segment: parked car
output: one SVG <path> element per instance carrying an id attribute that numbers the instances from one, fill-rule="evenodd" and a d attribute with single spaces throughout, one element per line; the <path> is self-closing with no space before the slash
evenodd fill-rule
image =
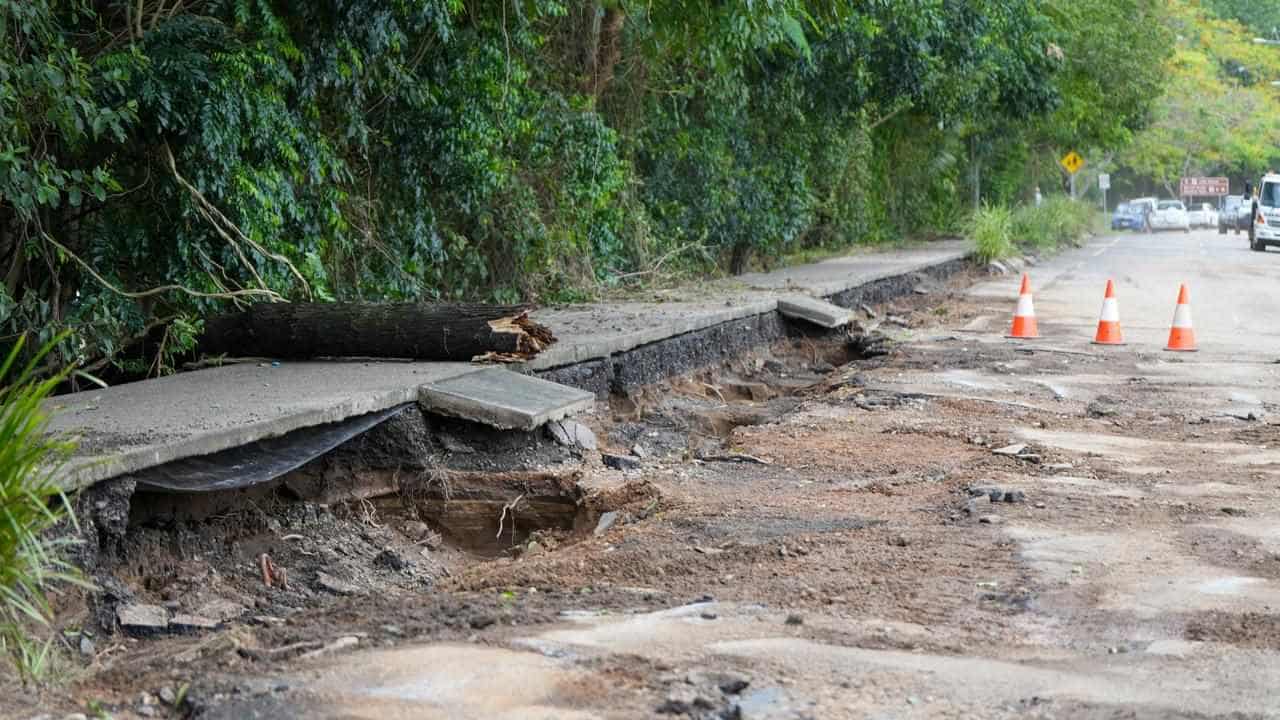
<path id="1" fill-rule="evenodd" d="M 1145 213 L 1142 208 L 1125 203 L 1121 203 L 1116 207 L 1111 220 L 1111 230 L 1118 230 L 1128 229 L 1133 230 L 1141 230 L 1145 227 L 1146 221 Z"/>
<path id="2" fill-rule="evenodd" d="M 1151 213 L 1148 219 L 1149 226 L 1152 231 L 1165 230 L 1182 230 L 1186 232 L 1190 232 L 1190 222 L 1186 208 L 1181 201 L 1173 200 L 1165 200 L 1158 203 L 1154 212 Z M 1280 223 L 1280 217 L 1276 222 Z"/>
<path id="3" fill-rule="evenodd" d="M 1141 215 L 1143 221 L 1140 229 L 1144 231 L 1151 231 L 1150 216 L 1155 211 L 1158 203 L 1157 198 L 1151 197 L 1146 197 L 1142 198 L 1138 198 L 1128 201 L 1131 210 Z"/>
<path id="4" fill-rule="evenodd" d="M 1249 231 L 1250 249 L 1257 251 L 1265 251 L 1266 247 L 1272 245 L 1280 246 L 1280 174 L 1267 173 L 1260 182 L 1257 198 L 1250 204 L 1251 220 Z"/>
<path id="5" fill-rule="evenodd" d="M 1243 195 L 1230 195 L 1225 197 L 1223 204 L 1218 217 L 1218 232 L 1225 235 L 1229 229 L 1238 234 L 1242 229 L 1247 231 L 1249 218 L 1249 204 Z"/>
<path id="6" fill-rule="evenodd" d="M 1208 228 L 1215 227 L 1218 223 L 1218 213 L 1210 203 L 1199 203 L 1192 205 L 1188 212 L 1188 216 L 1189 222 L 1192 227 L 1201 227 Z"/>

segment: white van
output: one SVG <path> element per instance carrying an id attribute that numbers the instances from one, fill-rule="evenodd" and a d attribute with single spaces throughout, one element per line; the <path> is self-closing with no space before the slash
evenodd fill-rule
<path id="1" fill-rule="evenodd" d="M 1253 204 L 1252 221 L 1250 227 L 1250 248 L 1255 251 L 1264 251 L 1268 245 L 1280 246 L 1280 174 L 1269 173 L 1260 180 L 1258 194 Z"/>

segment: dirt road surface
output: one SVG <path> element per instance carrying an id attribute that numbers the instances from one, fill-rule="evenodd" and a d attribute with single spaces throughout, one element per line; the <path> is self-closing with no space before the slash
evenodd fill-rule
<path id="1" fill-rule="evenodd" d="M 606 447 L 646 456 L 625 474 L 588 461 L 584 472 L 602 482 L 646 482 L 658 491 L 579 532 L 548 537 L 495 557 L 469 556 L 428 588 L 413 592 L 357 592 L 275 621 L 246 622 L 202 637 L 126 643 L 62 700 L 97 698 L 118 717 L 186 715 L 202 718 L 1147 718 L 1280 717 L 1280 333 L 1270 318 L 1280 303 L 1280 253 L 1251 253 L 1242 238 L 1206 233 L 1110 236 L 1031 268 L 1043 340 L 1019 343 L 1003 338 L 1017 288 L 1016 274 L 955 284 L 882 307 L 880 330 L 899 341 L 883 357 L 839 358 L 831 347 L 799 343 L 604 406 L 588 421 Z M 1162 352 L 1180 281 L 1188 283 L 1202 350 L 1192 355 Z M 1126 347 L 1090 345 L 1107 278 L 1117 280 Z M 182 691 L 179 711 L 157 698 L 161 689 Z M 394 520 L 365 513 L 370 524 L 394 525 Z M 305 654 L 272 652 L 305 642 Z"/>

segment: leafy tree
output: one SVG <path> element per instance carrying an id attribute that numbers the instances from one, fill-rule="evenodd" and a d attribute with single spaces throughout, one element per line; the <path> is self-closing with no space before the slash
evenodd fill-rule
<path id="1" fill-rule="evenodd" d="M 1271 39 L 1280 40 L 1280 6 L 1270 0 L 1206 0 L 1204 5 L 1221 18 L 1235 20 L 1250 28 L 1255 32 Z"/>
<path id="2" fill-rule="evenodd" d="M 1168 21 L 1178 36 L 1174 56 L 1166 68 L 1170 85 L 1154 110 L 1152 123 L 1116 158 L 1122 169 L 1154 184 L 1170 195 L 1176 195 L 1179 178 L 1189 175 L 1227 175 L 1245 179 L 1275 166 L 1280 157 L 1280 122 L 1273 110 L 1277 92 L 1258 78 L 1280 78 L 1280 50 L 1252 44 L 1252 33 L 1236 22 L 1220 20 L 1191 4 L 1173 4 Z"/>
<path id="3" fill-rule="evenodd" d="M 770 0 L 695 4 L 674 0 L 315 0 L 201 0 L 174 4 L 100 0 L 0 0 L 0 77 L 0 337 L 72 329 L 47 366 L 77 362 L 130 376 L 167 372 L 191 349 L 204 317 L 243 303 L 263 301 L 442 298 L 576 300 L 660 266 L 686 273 L 733 271 L 795 251 L 958 231 L 971 197 L 1007 200 L 1026 187 L 1052 145 L 1120 145 L 1144 122 L 1157 91 L 1162 35 L 1140 34 L 1156 0 Z"/>

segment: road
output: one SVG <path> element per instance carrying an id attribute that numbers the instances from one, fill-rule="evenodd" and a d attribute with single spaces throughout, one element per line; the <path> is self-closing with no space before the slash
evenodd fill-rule
<path id="1" fill-rule="evenodd" d="M 803 343 L 683 382 L 630 407 L 600 407 L 591 423 L 607 444 L 646 442 L 651 458 L 633 475 L 660 491 L 662 502 L 628 506 L 614 526 L 516 557 L 472 563 L 425 594 L 345 599 L 235 642 L 266 647 L 343 636 L 356 650 L 274 663 L 215 653 L 187 666 L 155 659 L 119 669 L 116 680 L 136 688 L 190 681 L 195 717 L 422 718 L 1141 718 L 1280 717 L 1280 364 L 1280 336 L 1271 317 L 1280 305 L 1280 253 L 1250 253 L 1242 237 L 1199 233 L 1107 236 L 1031 267 L 1042 339 L 1028 343 L 1004 339 L 1019 280 L 1013 275 L 950 286 L 881 309 L 906 318 L 889 356 L 840 360 L 837 350 Z M 1200 353 L 1162 352 L 1180 282 L 1189 285 Z M 692 434 L 674 432 L 699 418 L 722 430 L 723 450 L 762 464 L 691 461 Z M 1125 347 L 1089 344 L 1108 277 L 1117 281 Z M 837 367 L 802 381 L 823 355 Z M 749 411 L 764 414 L 754 421 L 713 422 Z"/>
<path id="2" fill-rule="evenodd" d="M 1161 345 L 1166 341 L 1180 282 L 1188 284 L 1197 332 L 1206 353 L 1216 360 L 1235 357 L 1252 358 L 1280 352 L 1280 325 L 1267 321 L 1280 298 L 1277 288 L 1276 251 L 1263 254 L 1252 252 L 1244 235 L 1218 235 L 1215 230 L 1189 233 L 1130 234 L 1101 237 L 1086 248 L 1066 254 L 1031 272 L 1037 287 L 1037 312 L 1050 337 L 1084 333 L 1091 335 L 1096 325 L 1106 280 L 1115 279 L 1125 332 L 1134 345 Z M 1008 298 L 1009 283 L 986 283 L 975 290 L 976 296 L 997 300 Z"/>

